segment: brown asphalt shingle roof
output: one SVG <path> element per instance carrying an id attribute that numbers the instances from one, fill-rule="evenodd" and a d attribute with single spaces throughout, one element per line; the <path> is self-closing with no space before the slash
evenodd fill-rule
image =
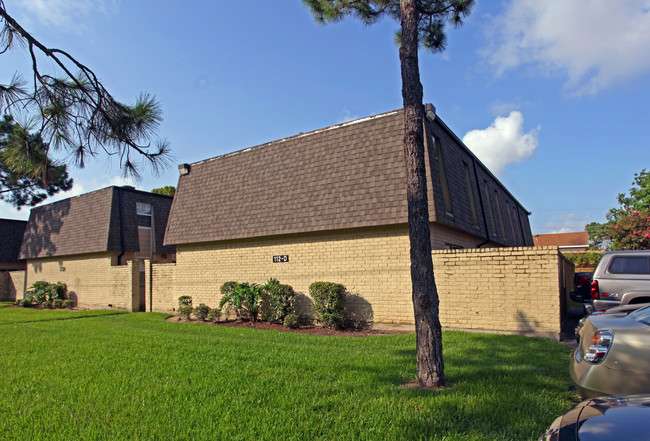
<path id="1" fill-rule="evenodd" d="M 26 221 L 6 219 L 0 219 L 0 262 L 5 263 L 15 263 L 19 261 L 19 253 L 24 232 L 27 225 Z"/>
<path id="2" fill-rule="evenodd" d="M 131 187 L 110 187 L 30 209 L 30 216 L 19 256 L 24 259 L 114 251 L 139 251 L 139 246 L 137 229 L 136 202 L 150 203 L 154 210 L 154 221 L 156 225 L 156 252 L 165 253 L 175 253 L 174 247 L 163 247 L 162 242 L 172 198 L 135 190 Z"/>
<path id="3" fill-rule="evenodd" d="M 180 177 L 165 237 L 165 244 L 180 244 L 272 235 L 403 223 L 407 222 L 407 206 L 402 142 L 403 114 L 401 110 L 379 115 L 284 139 L 192 164 L 190 174 Z"/>

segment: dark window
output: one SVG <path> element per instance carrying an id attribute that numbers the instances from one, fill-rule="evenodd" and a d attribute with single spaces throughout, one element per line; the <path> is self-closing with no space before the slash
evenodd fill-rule
<path id="1" fill-rule="evenodd" d="M 621 256 L 619 257 L 614 257 L 609 267 L 609 272 L 613 274 L 650 274 L 649 261 L 648 257 L 636 256 Z"/>
<path id="2" fill-rule="evenodd" d="M 434 148 L 435 156 L 437 157 L 439 166 L 439 171 L 443 194 L 445 209 L 446 213 L 453 216 L 453 210 L 446 172 L 442 148 L 442 145 L 437 138 L 434 143 Z"/>
<path id="3" fill-rule="evenodd" d="M 468 194 L 473 221 L 474 226 L 477 227 L 479 226 L 477 212 L 475 202 L 471 177 L 469 167 L 467 163 L 463 162 L 465 174 L 467 190 Z"/>

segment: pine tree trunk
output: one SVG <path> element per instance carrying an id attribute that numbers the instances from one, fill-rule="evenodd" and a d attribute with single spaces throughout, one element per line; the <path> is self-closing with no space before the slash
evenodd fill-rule
<path id="1" fill-rule="evenodd" d="M 422 86 L 420 80 L 418 62 L 418 16 L 416 0 L 400 0 L 402 37 L 400 49 L 400 56 L 402 80 L 402 92 L 404 108 L 404 149 L 405 153 L 411 268 L 412 292 L 417 343 L 417 377 L 423 387 L 438 387 L 445 385 L 441 327 L 439 319 L 439 301 L 434 277 L 432 260 L 425 166 L 423 129 L 424 115 Z"/>

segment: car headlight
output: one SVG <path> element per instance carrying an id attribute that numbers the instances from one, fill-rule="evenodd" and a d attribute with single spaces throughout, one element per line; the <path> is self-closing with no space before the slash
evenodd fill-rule
<path id="1" fill-rule="evenodd" d="M 603 361 L 607 354 L 611 346 L 613 339 L 613 332 L 610 330 L 597 330 L 592 339 L 590 344 L 582 354 L 583 359 L 593 364 L 597 364 Z"/>

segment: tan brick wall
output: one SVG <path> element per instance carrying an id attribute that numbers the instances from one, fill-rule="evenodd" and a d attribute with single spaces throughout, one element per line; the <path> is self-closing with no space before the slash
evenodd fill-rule
<path id="1" fill-rule="evenodd" d="M 27 288 L 37 281 L 62 282 L 67 285 L 70 298 L 75 299 L 79 307 L 102 308 L 115 308 L 131 310 L 136 309 L 139 301 L 138 294 L 139 281 L 138 277 L 139 265 L 138 261 L 132 261 L 125 265 L 112 267 L 111 262 L 116 258 L 110 253 L 100 253 L 75 256 L 35 259 L 28 261 L 27 270 Z"/>
<path id="2" fill-rule="evenodd" d="M 0 271 L 0 300 L 7 301 L 15 301 L 23 298 L 25 275 L 25 270 L 17 270 L 13 271 Z"/>
<path id="3" fill-rule="evenodd" d="M 292 285 L 298 294 L 297 305 L 299 313 L 308 314 L 310 310 L 308 287 L 314 281 L 325 281 L 342 283 L 354 297 L 353 301 L 364 316 L 372 315 L 375 323 L 404 324 L 412 323 L 413 317 L 411 302 L 407 226 L 393 226 L 381 228 L 286 236 L 277 238 L 266 238 L 177 247 L 177 265 L 153 265 L 153 310 L 170 311 L 177 307 L 177 298 L 181 295 L 192 295 L 194 304 L 204 303 L 212 307 L 216 306 L 220 298 L 219 289 L 224 282 L 231 280 L 264 283 L 271 277 L 278 278 L 280 282 Z M 273 263 L 273 255 L 289 255 L 289 263 Z M 171 280 L 175 283 L 173 289 L 158 288 Z"/>
<path id="4" fill-rule="evenodd" d="M 556 247 L 520 247 L 465 250 L 433 251 L 435 277 L 440 297 L 440 318 L 443 326 L 456 328 L 541 334 L 557 339 L 560 332 L 560 282 L 559 275 L 560 256 Z"/>
<path id="5" fill-rule="evenodd" d="M 179 295 L 191 295 L 195 306 L 201 302 L 215 308 L 220 298 L 219 287 L 229 280 L 263 283 L 271 276 L 293 286 L 299 295 L 298 310 L 303 316 L 311 313 L 307 287 L 314 281 L 330 281 L 344 284 L 353 296 L 354 307 L 365 317 L 371 314 L 375 325 L 413 325 L 408 234 L 406 225 L 381 228 L 234 241 L 177 247 L 177 264 L 153 264 L 151 270 L 151 304 L 146 310 L 161 311 L 174 311 Z M 434 251 L 434 269 L 441 302 L 440 315 L 442 325 L 451 328 L 541 334 L 556 338 L 560 331 L 560 281 L 558 275 L 559 256 L 556 248 L 527 247 L 438 251 Z M 464 246 L 474 243 L 474 239 L 439 231 L 438 240 Z M 272 263 L 273 255 L 289 255 L 288 263 Z"/>

